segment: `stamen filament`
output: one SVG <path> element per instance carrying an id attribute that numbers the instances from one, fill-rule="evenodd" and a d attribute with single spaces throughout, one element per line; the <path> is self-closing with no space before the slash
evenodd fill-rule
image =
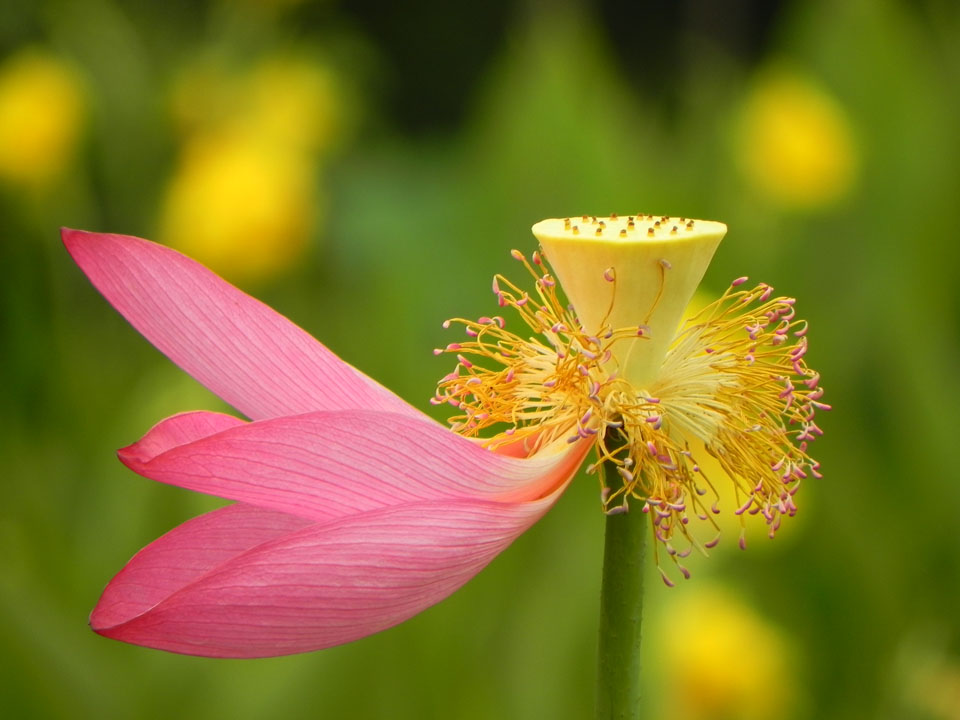
<path id="1" fill-rule="evenodd" d="M 695 548 L 705 553 L 719 542 L 716 519 L 720 493 L 702 468 L 705 455 L 713 458 L 733 485 L 737 516 L 760 514 L 774 535 L 784 517 L 796 514 L 793 495 L 807 476 L 820 477 L 819 466 L 807 453 L 807 445 L 823 433 L 814 421 L 817 410 L 827 410 L 818 374 L 806 366 L 808 322 L 797 318 L 793 298 L 773 297 L 771 285 L 745 286 L 746 278 L 735 279 L 719 299 L 692 315 L 675 334 L 656 377 L 642 387 L 621 374 L 619 345 L 648 339 L 637 326 L 611 327 L 621 271 L 608 265 L 597 273 L 609 296 L 600 326 L 585 327 L 561 297 L 548 264 L 537 254 L 530 260 L 517 250 L 511 253 L 533 278 L 533 291 L 528 293 L 500 274 L 491 285 L 501 307 L 511 308 L 533 335 L 525 337 L 512 332 L 503 316 L 448 320 L 463 327 L 468 338 L 435 352 L 456 354 L 457 368 L 439 382 L 433 403 L 453 405 L 452 428 L 463 435 L 482 438 L 491 449 L 522 440 L 530 453 L 556 440 L 593 442 L 596 458 L 587 472 L 598 469 L 602 506 L 607 515 L 625 512 L 634 503 L 648 516 L 658 568 L 662 560 L 659 545 L 684 578 L 690 573 L 678 561 Z M 706 522 L 712 539 L 701 541 L 694 532 L 691 516 Z M 663 301 L 661 287 L 647 316 Z M 671 271 L 669 262 L 660 263 L 661 278 Z"/>

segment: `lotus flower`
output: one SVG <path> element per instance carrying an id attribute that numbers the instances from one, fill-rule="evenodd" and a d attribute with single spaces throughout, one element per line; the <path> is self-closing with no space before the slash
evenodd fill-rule
<path id="1" fill-rule="evenodd" d="M 120 461 L 146 478 L 238 501 L 184 523 L 139 551 L 108 585 L 89 620 L 96 633 L 130 643 L 191 655 L 243 658 L 292 654 L 345 643 L 398 624 L 453 593 L 552 507 L 578 467 L 589 446 L 556 445 L 525 459 L 490 451 L 440 425 L 340 359 L 296 325 L 185 256 L 155 243 L 127 236 L 63 230 L 63 240 L 70 254 L 95 286 L 127 320 L 170 359 L 252 421 L 213 412 L 188 412 L 162 420 L 137 442 L 119 451 Z"/>
<path id="2" fill-rule="evenodd" d="M 251 420 L 210 412 L 183 413 L 164 420 L 118 455 L 129 468 L 150 479 L 233 500 L 237 503 L 188 521 L 141 550 L 108 586 L 90 618 L 94 631 L 111 638 L 180 653 L 221 657 L 260 657 L 308 651 L 352 641 L 404 621 L 456 591 L 545 513 L 561 494 L 590 449 L 596 450 L 601 506 L 610 515 L 629 511 L 631 501 L 648 516 L 652 534 L 682 575 L 689 576 L 679 559 L 695 547 L 705 552 L 719 540 L 700 540 L 689 528 L 692 514 L 711 526 L 719 495 L 696 461 L 705 452 L 716 458 L 734 487 L 739 513 L 763 513 L 772 533 L 797 509 L 792 499 L 804 477 L 821 477 L 806 447 L 820 432 L 812 416 L 824 405 L 818 374 L 805 366 L 807 324 L 795 316 L 792 298 L 774 298 L 767 284 L 744 291 L 739 277 L 722 296 L 677 330 L 678 323 L 727 226 L 677 217 L 614 216 L 542 221 L 533 227 L 573 305 L 565 305 L 544 257 L 513 252 L 535 279 L 533 295 L 498 275 L 492 286 L 500 306 L 513 308 L 534 336 L 513 334 L 500 316 L 461 321 L 468 338 L 434 351 L 457 354 L 457 368 L 441 380 L 433 402 L 457 408 L 447 429 L 338 358 L 298 327 L 180 253 L 138 238 L 64 230 L 63 239 L 73 258 L 107 300 L 161 352 Z"/>

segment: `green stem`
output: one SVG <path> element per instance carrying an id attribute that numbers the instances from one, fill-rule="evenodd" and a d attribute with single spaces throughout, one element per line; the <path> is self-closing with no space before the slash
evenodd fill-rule
<path id="1" fill-rule="evenodd" d="M 644 567 L 643 563 L 644 547 L 649 525 L 649 518 L 636 507 L 629 512 L 607 516 L 606 521 L 599 636 L 597 720 L 635 720 L 641 717 L 640 688 L 640 654 Z"/>

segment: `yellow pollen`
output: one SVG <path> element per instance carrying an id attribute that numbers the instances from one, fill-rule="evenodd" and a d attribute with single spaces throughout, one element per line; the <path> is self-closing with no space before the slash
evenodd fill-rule
<path id="1" fill-rule="evenodd" d="M 441 350 L 458 357 L 456 369 L 440 381 L 433 403 L 452 406 L 451 429 L 466 436 L 482 438 L 490 449 L 510 445 L 530 454 L 555 443 L 591 442 L 597 458 L 587 471 L 600 473 L 602 507 L 606 512 L 641 511 L 647 514 L 655 538 L 657 563 L 668 558 L 683 576 L 689 575 L 679 560 L 691 547 L 706 551 L 717 543 L 718 482 L 733 484 L 736 507 L 722 508 L 737 515 L 760 513 L 774 535 L 783 518 L 795 514 L 794 495 L 804 479 L 819 476 L 818 465 L 807 453 L 807 447 L 821 432 L 814 419 L 817 410 L 826 410 L 817 373 L 805 366 L 807 323 L 796 317 L 793 299 L 774 296 L 772 288 L 763 284 L 742 290 L 745 278 L 736 279 L 722 296 L 670 333 L 667 351 L 654 374 L 639 384 L 624 372 L 618 359 L 624 346 L 650 347 L 656 342 L 657 310 L 642 310 L 651 317 L 651 327 L 615 323 L 616 305 L 638 276 L 632 266 L 602 254 L 607 263 L 598 274 L 598 287 L 605 289 L 607 310 L 600 320 L 586 321 L 575 300 L 572 308 L 559 290 L 558 279 L 573 301 L 566 274 L 553 262 L 556 256 L 567 262 L 558 231 L 572 237 L 579 231 L 556 220 L 534 226 L 547 257 L 516 255 L 534 281 L 529 293 L 499 274 L 493 283 L 500 307 L 510 308 L 523 324 L 519 332 L 510 331 L 503 316 L 452 320 L 463 327 L 468 337 Z M 653 240 L 580 238 L 577 243 L 626 251 L 635 244 L 652 247 L 656 279 L 687 271 L 682 263 L 701 256 L 679 253 L 693 233 Z M 721 224 L 701 221 L 695 247 L 717 246 Z M 715 458 L 725 477 L 707 476 L 701 466 L 706 455 Z M 655 304 L 670 306 L 672 287 L 666 279 Z M 592 275 L 591 255 L 580 254 L 573 266 Z M 611 223 L 622 239 L 625 219 L 611 217 Z M 693 528 L 707 528 L 706 536 Z"/>

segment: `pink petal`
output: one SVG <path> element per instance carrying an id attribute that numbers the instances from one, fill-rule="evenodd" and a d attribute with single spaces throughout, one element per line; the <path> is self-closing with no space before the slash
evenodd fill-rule
<path id="1" fill-rule="evenodd" d="M 118 452 L 121 460 L 136 472 L 154 480 L 322 522 L 366 511 L 413 502 L 454 498 L 470 498 L 504 501 L 532 500 L 551 493 L 575 472 L 590 444 L 561 442 L 562 451 L 542 451 L 527 460 L 499 455 L 455 434 L 432 420 L 384 412 L 356 411 L 317 412 L 238 425 L 183 445 L 170 447 L 169 437 L 182 431 L 179 425 L 191 419 L 182 415 L 161 422 L 139 442 Z"/>
<path id="2" fill-rule="evenodd" d="M 234 504 L 194 518 L 172 530 L 138 552 L 107 586 L 90 619 L 94 628 L 114 626 L 145 612 L 181 588 L 194 582 L 212 570 L 242 553 L 266 542 L 282 537 L 312 524 L 309 520 L 241 504 Z"/>
<path id="3" fill-rule="evenodd" d="M 157 596 L 170 590 L 171 583 L 161 578 L 156 593 L 149 587 L 152 574 L 164 575 L 167 563 L 202 567 L 213 543 L 205 524 L 193 521 L 159 540 L 134 558 L 117 579 L 148 586 L 144 595 L 128 602 L 113 597 L 131 594 L 127 588 L 115 592 L 111 583 L 91 620 L 97 633 L 127 642 L 180 653 L 218 657 L 262 657 L 310 651 L 349 642 L 400 623 L 445 598 L 470 579 L 548 510 L 565 486 L 561 485 L 552 495 L 530 503 L 495 503 L 478 500 L 422 502 L 358 514 L 329 524 L 311 525 L 239 553 L 144 610 Z M 229 555 L 232 544 L 225 541 L 222 554 Z M 210 520 L 210 524 L 227 517 L 226 513 Z M 222 533 L 230 538 L 232 527 Z"/>
<path id="4" fill-rule="evenodd" d="M 171 360 L 242 413 L 256 419 L 321 410 L 364 408 L 385 410 L 417 416 L 420 412 L 339 358 L 304 331 L 267 306 L 237 289 L 198 263 L 169 248 L 134 237 L 62 229 L 65 246 L 92 283 L 128 321 Z"/>
<path id="5" fill-rule="evenodd" d="M 120 451 L 141 462 L 145 462 L 152 458 L 176 447 L 194 442 L 233 427 L 244 426 L 246 422 L 236 417 L 220 413 L 204 411 L 193 411 L 181 413 L 167 418 L 156 425 L 138 442 Z"/>

